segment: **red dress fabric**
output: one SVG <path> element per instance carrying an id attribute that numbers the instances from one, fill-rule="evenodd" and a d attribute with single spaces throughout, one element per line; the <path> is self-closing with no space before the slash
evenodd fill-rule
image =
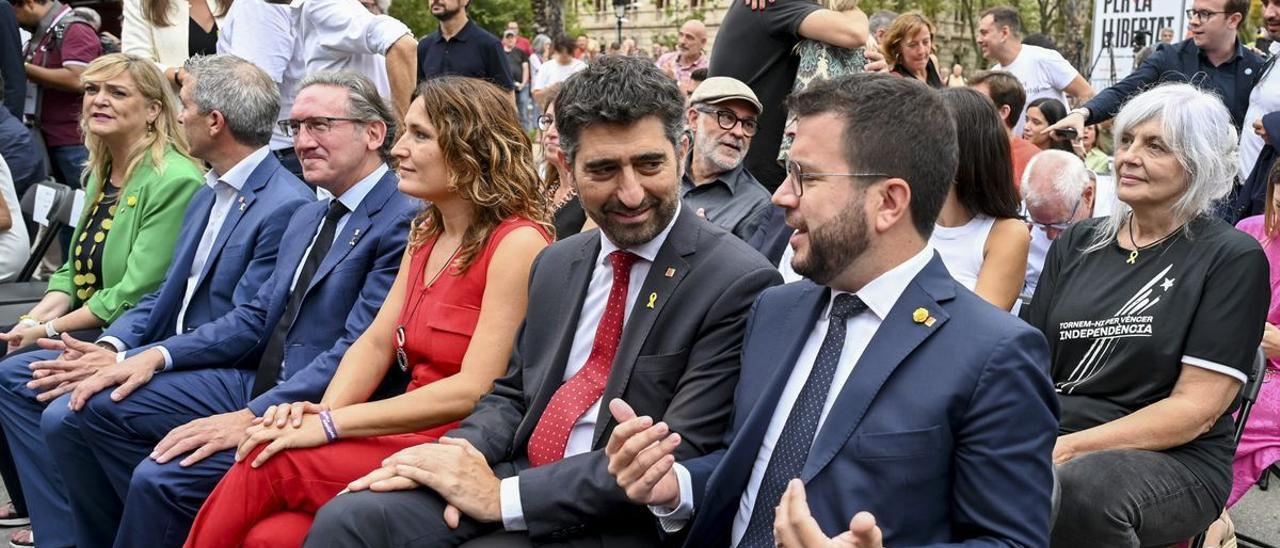
<path id="1" fill-rule="evenodd" d="M 458 424 L 454 422 L 414 433 L 342 440 L 318 447 L 280 452 L 256 470 L 247 465 L 263 447 L 259 447 L 244 461 L 233 466 L 219 483 L 197 515 L 186 547 L 267 546 L 300 546 L 317 510 L 355 480 L 380 466 L 384 459 L 404 448 L 431 442 Z M 411 261 L 411 274 L 399 320 L 405 331 L 405 349 L 412 372 L 408 392 L 457 373 L 478 320 L 489 263 L 500 241 L 514 229 L 527 226 L 543 229 L 530 220 L 509 218 L 497 226 L 488 243 L 465 273 L 459 275 L 452 265 L 428 284 L 424 283 L 424 268 L 436 241 L 431 240 L 414 252 Z"/>

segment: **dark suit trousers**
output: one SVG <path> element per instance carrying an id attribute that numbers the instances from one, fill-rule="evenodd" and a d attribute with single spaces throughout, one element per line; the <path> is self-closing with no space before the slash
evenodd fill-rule
<path id="1" fill-rule="evenodd" d="M 219 480 L 233 464 L 234 450 L 224 450 L 188 467 L 178 466 L 182 456 L 162 465 L 148 458 L 155 445 L 174 428 L 196 419 L 243 409 L 249 400 L 255 372 L 230 368 L 159 373 L 146 385 L 119 403 L 110 401 L 110 389 L 93 396 L 82 411 L 60 421 L 44 420 L 44 432 L 67 484 L 76 486 L 76 495 L 70 499 L 75 518 L 77 546 L 81 548 L 109 546 L 153 548 L 179 546 L 185 541 L 196 513 Z"/>
<path id="2" fill-rule="evenodd" d="M 430 489 L 417 490 L 377 493 L 367 491 L 343 494 L 324 505 L 317 514 L 304 546 L 308 548 L 389 547 L 442 547 L 489 548 L 534 546 L 525 533 L 509 533 L 503 530 L 501 523 L 481 523 L 463 516 L 457 529 L 449 529 L 443 519 L 444 499 Z M 493 468 L 499 478 L 512 476 L 517 472 L 509 463 L 501 463 Z"/>

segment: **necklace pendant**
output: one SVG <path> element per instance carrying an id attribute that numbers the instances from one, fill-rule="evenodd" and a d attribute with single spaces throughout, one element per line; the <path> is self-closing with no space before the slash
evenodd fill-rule
<path id="1" fill-rule="evenodd" d="M 1135 250 L 1130 253 L 1128 258 L 1126 261 L 1127 264 L 1135 264 L 1138 256 L 1138 252 L 1139 251 Z"/>

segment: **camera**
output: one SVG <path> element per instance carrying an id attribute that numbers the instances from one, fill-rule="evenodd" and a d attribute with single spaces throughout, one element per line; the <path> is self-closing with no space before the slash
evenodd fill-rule
<path id="1" fill-rule="evenodd" d="M 1068 141 L 1076 139 L 1078 135 L 1077 131 L 1073 128 L 1063 128 L 1052 130 L 1052 136 L 1056 139 L 1062 141 Z"/>

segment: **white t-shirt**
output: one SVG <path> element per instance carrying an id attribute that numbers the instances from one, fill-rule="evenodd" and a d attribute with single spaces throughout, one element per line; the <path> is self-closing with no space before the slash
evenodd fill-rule
<path id="1" fill-rule="evenodd" d="M 0 282 L 9 281 L 16 277 L 30 254 L 29 238 L 11 173 L 4 159 L 0 156 L 0 194 L 3 198 L 11 217 L 12 225 L 9 230 L 0 231 Z"/>
<path id="2" fill-rule="evenodd" d="M 540 90 L 565 80 L 573 74 L 586 68 L 586 64 L 580 60 L 574 59 L 567 65 L 562 65 L 553 58 L 542 63 L 534 80 L 533 90 Z"/>
<path id="3" fill-rule="evenodd" d="M 1014 75 L 1022 83 L 1025 93 L 1027 106 L 1036 99 L 1046 97 L 1058 99 L 1065 106 L 1070 107 L 1064 90 L 1080 73 L 1060 54 L 1056 51 L 1032 45 L 1023 45 L 1018 55 L 1010 65 L 995 64 L 991 69 L 1006 71 Z M 1025 105 L 1014 131 L 1015 135 L 1021 136 L 1026 109 Z"/>
<path id="4" fill-rule="evenodd" d="M 1262 139 L 1253 129 L 1253 124 L 1264 115 L 1280 110 L 1280 70 L 1276 70 L 1274 65 L 1269 67 L 1250 94 L 1249 106 L 1243 122 L 1239 145 L 1239 161 L 1240 177 L 1243 182 L 1250 175 L 1264 144 Z M 1280 42 L 1271 43 L 1270 50 L 1273 56 L 1280 53 Z"/>

